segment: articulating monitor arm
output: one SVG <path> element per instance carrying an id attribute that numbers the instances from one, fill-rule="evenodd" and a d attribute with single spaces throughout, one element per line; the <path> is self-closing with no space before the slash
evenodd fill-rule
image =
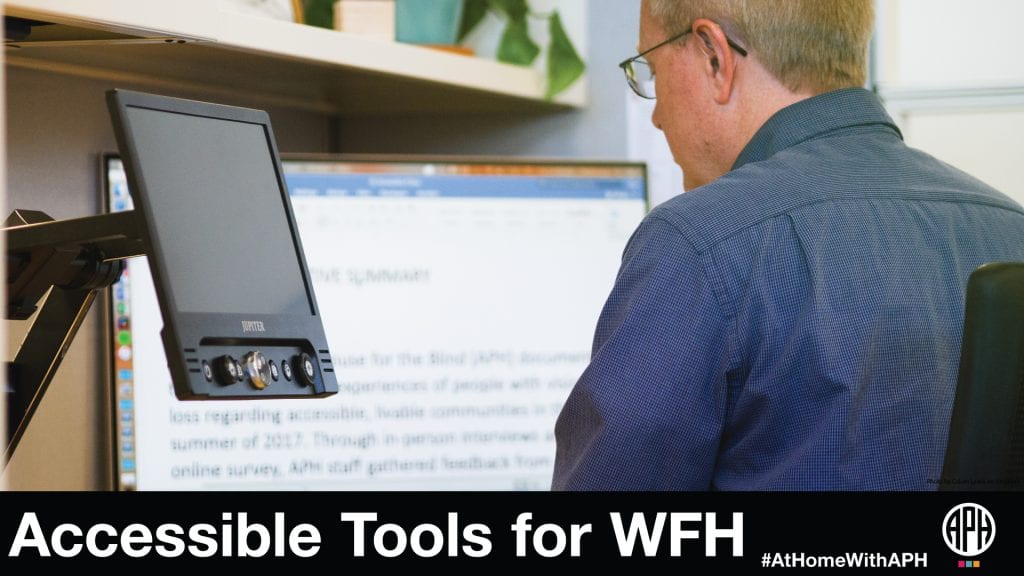
<path id="1" fill-rule="evenodd" d="M 8 428 L 3 463 L 9 461 L 98 291 L 116 282 L 124 269 L 123 259 L 144 254 L 134 213 L 130 211 L 59 221 L 55 221 L 43 212 L 15 210 L 7 220 L 3 231 L 7 242 L 7 319 L 28 320 L 36 311 L 40 300 L 50 291 L 8 371 L 7 405 L 8 409 Z"/>

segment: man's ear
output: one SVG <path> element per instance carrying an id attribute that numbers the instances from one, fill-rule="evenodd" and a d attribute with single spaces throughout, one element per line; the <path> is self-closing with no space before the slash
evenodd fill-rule
<path id="1" fill-rule="evenodd" d="M 702 52 L 709 57 L 709 63 L 713 72 L 717 73 L 719 70 L 719 65 L 714 44 L 707 34 L 707 33 L 702 32 L 697 34 L 702 42 Z"/>
<path id="2" fill-rule="evenodd" d="M 693 30 L 697 40 L 699 48 L 706 58 L 705 71 L 713 87 L 715 101 L 719 104 L 725 104 L 731 99 L 736 70 L 737 57 L 731 48 L 724 32 L 718 24 L 708 19 L 700 18 L 693 22 Z"/>

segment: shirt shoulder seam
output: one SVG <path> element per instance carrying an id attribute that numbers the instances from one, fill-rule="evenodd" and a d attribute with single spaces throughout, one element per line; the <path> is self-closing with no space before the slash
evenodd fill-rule
<path id="1" fill-rule="evenodd" d="M 717 269 L 710 247 L 699 249 L 692 239 L 690 234 L 683 230 L 677 223 L 658 214 L 648 216 L 653 220 L 658 220 L 672 227 L 693 251 L 699 264 L 701 273 L 707 278 L 720 313 L 725 323 L 729 328 L 729 371 L 740 366 L 741 360 L 739 345 L 738 321 L 734 304 L 728 296 L 724 283 Z M 690 226 L 683 218 L 683 222 Z"/>

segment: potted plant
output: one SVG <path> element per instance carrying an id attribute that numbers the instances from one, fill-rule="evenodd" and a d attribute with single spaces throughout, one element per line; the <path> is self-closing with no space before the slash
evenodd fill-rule
<path id="1" fill-rule="evenodd" d="M 541 48 L 530 35 L 529 23 L 531 19 L 546 19 L 549 33 L 545 67 L 547 79 L 546 98 L 550 99 L 570 86 L 584 73 L 585 65 L 565 31 L 557 8 L 545 14 L 533 11 L 527 0 L 462 0 L 461 20 L 457 41 L 462 42 L 485 18 L 490 13 L 496 15 L 505 22 L 497 52 L 497 60 L 516 65 L 531 66 L 541 52 Z M 404 0 L 411 3 L 417 0 Z"/>

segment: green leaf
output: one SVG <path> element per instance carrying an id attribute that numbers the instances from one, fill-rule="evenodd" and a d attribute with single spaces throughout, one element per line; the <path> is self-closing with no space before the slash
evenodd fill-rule
<path id="1" fill-rule="evenodd" d="M 526 0 L 488 0 L 492 8 L 503 13 L 513 22 L 525 22 L 529 9 Z"/>
<path id="2" fill-rule="evenodd" d="M 582 75 L 585 69 L 585 65 L 572 44 L 562 25 L 559 14 L 556 10 L 549 19 L 551 41 L 547 55 L 548 83 L 546 98 L 550 99 L 570 86 Z"/>
<path id="3" fill-rule="evenodd" d="M 499 46 L 497 57 L 499 61 L 518 65 L 529 66 L 536 58 L 540 51 L 539 46 L 529 37 L 526 20 L 521 21 L 509 21 L 502 36 Z"/>
<path id="4" fill-rule="evenodd" d="M 305 24 L 324 28 L 333 29 L 334 25 L 333 2 L 330 0 L 304 0 L 303 5 L 303 20 Z"/>
<path id="5" fill-rule="evenodd" d="M 462 17 L 458 34 L 458 42 L 462 42 L 465 38 L 485 17 L 488 10 L 488 0 L 464 0 L 463 6 Z"/>

